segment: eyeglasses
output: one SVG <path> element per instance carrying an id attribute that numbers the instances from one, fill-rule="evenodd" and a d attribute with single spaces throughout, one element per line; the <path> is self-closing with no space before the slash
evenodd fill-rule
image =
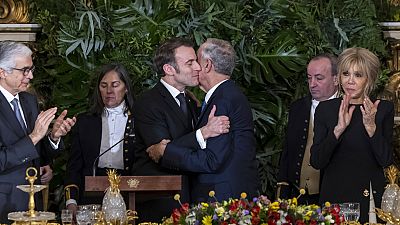
<path id="1" fill-rule="evenodd" d="M 30 71 L 31 72 L 33 73 L 35 69 L 35 66 L 34 65 L 31 67 L 15 68 L 12 67 L 13 70 L 17 70 L 23 72 L 24 77 L 25 76 L 28 76 Z"/>

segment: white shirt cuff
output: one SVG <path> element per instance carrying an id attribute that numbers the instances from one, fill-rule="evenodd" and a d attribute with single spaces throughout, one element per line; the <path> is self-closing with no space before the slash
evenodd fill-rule
<path id="1" fill-rule="evenodd" d="M 54 150 L 57 150 L 60 142 L 61 138 L 58 139 L 57 143 L 55 143 L 51 140 L 50 135 L 47 135 L 51 146 Z"/>
<path id="2" fill-rule="evenodd" d="M 196 138 L 198 143 L 201 148 L 201 149 L 205 149 L 207 147 L 207 143 L 205 139 L 204 141 L 204 138 L 199 128 L 197 131 L 196 129 Z"/>
<path id="3" fill-rule="evenodd" d="M 75 199 L 70 199 L 66 201 L 66 206 L 70 205 L 68 204 L 73 204 L 77 205 L 77 203 Z"/>

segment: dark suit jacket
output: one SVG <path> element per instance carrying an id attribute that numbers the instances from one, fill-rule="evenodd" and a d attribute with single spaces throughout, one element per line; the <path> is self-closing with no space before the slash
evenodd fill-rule
<path id="1" fill-rule="evenodd" d="M 208 198 L 209 191 L 216 191 L 216 197 L 219 201 L 226 200 L 230 198 L 239 198 L 242 192 L 246 192 L 250 198 L 256 196 L 259 187 L 258 164 L 257 166 L 255 143 L 253 119 L 251 109 L 247 99 L 233 81 L 229 80 L 221 84 L 215 91 L 210 98 L 204 111 L 200 116 L 199 121 L 196 127 L 199 128 L 207 124 L 208 116 L 214 104 L 217 107 L 216 116 L 224 115 L 228 116 L 230 121 L 230 132 L 207 140 L 207 148 L 201 150 L 195 138 L 195 131 L 178 139 L 174 139 L 172 143 L 168 144 L 164 153 L 162 160 L 162 165 L 169 168 L 196 173 L 190 177 L 192 182 L 191 197 L 194 202 L 213 200 Z"/>
<path id="2" fill-rule="evenodd" d="M 102 131 L 102 121 L 101 116 L 86 114 L 82 115 L 78 116 L 77 121 L 73 129 L 73 137 L 71 149 L 67 165 L 65 185 L 74 184 L 79 187 L 79 196 L 76 189 L 71 188 L 71 198 L 77 200 L 79 204 L 84 203 L 88 204 L 94 202 L 87 202 L 91 200 L 85 198 L 84 193 L 84 189 L 85 185 L 84 180 L 85 176 L 93 176 L 93 165 L 96 158 L 100 155 L 100 150 Z M 124 170 L 122 175 L 129 175 L 131 170 L 134 159 L 134 145 L 135 137 L 133 136 L 134 132 L 133 119 L 129 114 L 125 130 L 123 150 L 124 166 Z M 98 162 L 97 160 L 96 165 L 97 170 L 96 175 L 100 175 L 105 176 L 106 174 L 101 174 L 99 169 L 97 168 Z"/>
<path id="3" fill-rule="evenodd" d="M 283 150 L 281 154 L 278 178 L 277 177 L 278 182 L 287 182 L 290 186 L 282 186 L 280 197 L 286 199 L 298 196 L 299 194 L 300 176 L 308 135 L 309 123 L 311 107 L 311 96 L 307 96 L 293 102 L 290 107 L 288 118 L 288 123 Z"/>
<path id="4" fill-rule="evenodd" d="M 342 98 L 321 102 L 317 108 L 315 113 L 313 145 L 311 149 L 311 163 L 314 168 L 323 170 L 323 174 L 320 195 L 320 204 L 329 201 L 332 203 L 355 202 L 359 202 L 361 211 L 360 218 L 360 222 L 364 223 L 368 221 L 370 183 L 371 183 L 376 207 L 380 208 L 381 200 L 385 184 L 385 180 L 383 168 L 391 164 L 393 156 L 392 144 L 394 116 L 394 108 L 393 103 L 382 100 L 379 104 L 375 119 L 376 125 L 376 132 L 371 138 L 366 131 L 362 121 L 362 115 L 360 109 L 361 105 L 356 105 L 349 125 L 337 141 L 333 132 L 338 120 L 338 112 Z"/>
<path id="5" fill-rule="evenodd" d="M 135 131 L 137 140 L 136 143 L 135 162 L 132 170 L 134 175 L 146 176 L 157 175 L 183 175 L 183 185 L 181 195 L 182 202 L 189 202 L 188 182 L 186 174 L 180 171 L 165 168 L 151 160 L 146 152 L 146 148 L 154 144 L 158 143 L 163 139 L 168 139 L 172 140 L 182 136 L 192 131 L 193 127 L 192 122 L 186 119 L 182 111 L 174 98 L 160 81 L 150 90 L 142 94 L 137 100 L 134 107 Z M 164 216 L 170 216 L 173 207 L 180 207 L 173 199 L 172 195 L 166 198 L 175 203 L 167 206 L 168 202 L 162 205 L 154 206 L 149 209 L 156 213 L 159 211 L 158 215 L 146 215 L 153 218 L 143 218 L 146 219 L 160 219 Z M 196 105 L 194 100 L 187 99 L 190 113 L 195 123 L 197 118 L 196 113 Z M 139 212 L 139 218 L 144 212 Z"/>
<path id="6" fill-rule="evenodd" d="M 36 146 L 32 143 L 31 139 L 27 136 L 21 127 L 10 105 L 7 101 L 3 94 L 0 93 L 0 223 L 8 223 L 7 214 L 13 211 L 26 211 L 28 208 L 28 194 L 16 188 L 16 185 L 23 184 L 28 184 L 25 179 L 26 175 L 25 172 L 28 167 L 35 166 L 38 171 L 38 178 L 36 182 L 40 182 L 39 172 L 40 160 L 40 156 L 47 156 L 50 158 L 55 156 L 63 147 L 61 142 L 57 151 L 51 148 L 48 138 L 44 137 Z M 30 134 L 34 127 L 37 116 L 39 111 L 36 97 L 26 92 L 19 93 L 21 107 L 24 113 L 27 126 L 27 133 Z M 41 205 L 41 198 L 36 197 L 36 201 L 37 205 Z"/>

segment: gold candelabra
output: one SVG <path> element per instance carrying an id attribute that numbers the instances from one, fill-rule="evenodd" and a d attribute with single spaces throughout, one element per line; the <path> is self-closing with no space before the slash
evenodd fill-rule
<path id="1" fill-rule="evenodd" d="M 33 225 L 31 224 L 40 225 L 46 225 L 48 220 L 55 220 L 55 214 L 51 212 L 35 212 L 35 205 L 34 194 L 42 190 L 47 187 L 44 185 L 35 185 L 34 183 L 37 178 L 37 169 L 33 167 L 29 167 L 26 171 L 26 180 L 30 183 L 27 185 L 18 185 L 17 188 L 25 192 L 29 193 L 28 210 L 27 212 L 12 212 L 8 214 L 8 219 L 16 222 L 12 224 L 19 225 Z M 33 171 L 32 175 L 28 174 Z"/>

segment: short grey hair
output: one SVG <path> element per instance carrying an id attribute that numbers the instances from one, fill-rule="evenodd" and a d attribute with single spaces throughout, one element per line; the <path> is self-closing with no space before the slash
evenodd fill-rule
<path id="1" fill-rule="evenodd" d="M 0 44 L 0 67 L 8 73 L 12 73 L 12 67 L 13 69 L 16 65 L 15 57 L 28 57 L 32 55 L 32 52 L 30 48 L 25 45 L 21 43 L 10 41 L 1 41 Z"/>
<path id="2" fill-rule="evenodd" d="M 236 59 L 236 53 L 232 45 L 227 41 L 213 38 L 209 38 L 204 44 L 202 51 L 201 57 L 204 59 L 210 59 L 213 63 L 216 72 L 226 75 L 231 76 L 235 67 Z"/>

